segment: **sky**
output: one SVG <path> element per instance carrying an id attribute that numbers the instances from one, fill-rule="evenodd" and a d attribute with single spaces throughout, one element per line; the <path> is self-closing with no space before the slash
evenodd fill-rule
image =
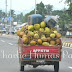
<path id="1" fill-rule="evenodd" d="M 29 12 L 35 8 L 35 0 L 7 0 L 7 5 L 9 6 L 7 8 L 8 9 L 8 12 L 10 10 L 10 1 L 11 1 L 11 9 L 15 10 L 18 15 L 18 13 L 23 12 L 24 14 L 28 12 Z M 37 5 L 39 3 L 42 1 L 44 3 L 44 5 L 48 5 L 49 4 L 53 5 L 54 7 L 53 7 L 54 10 L 60 10 L 63 9 L 65 7 L 67 8 L 67 5 L 63 3 L 65 2 L 65 0 L 63 0 L 63 1 L 62 0 L 36 0 Z M 0 9 L 2 9 L 4 11 L 6 10 L 5 3 L 6 0 L 0 0 Z M 61 1 L 62 1 L 62 2 Z"/>

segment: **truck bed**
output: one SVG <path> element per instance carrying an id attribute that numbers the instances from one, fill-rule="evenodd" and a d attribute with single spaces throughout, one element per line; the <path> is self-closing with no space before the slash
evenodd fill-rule
<path id="1" fill-rule="evenodd" d="M 61 61 L 61 55 L 62 47 L 62 43 L 58 46 L 23 46 L 23 43 L 21 38 L 19 38 L 19 44 L 18 48 L 19 46 L 18 51 L 20 55 L 21 59 L 21 60 L 25 61 L 29 61 L 28 60 L 30 61 L 39 60 L 54 61 Z"/>

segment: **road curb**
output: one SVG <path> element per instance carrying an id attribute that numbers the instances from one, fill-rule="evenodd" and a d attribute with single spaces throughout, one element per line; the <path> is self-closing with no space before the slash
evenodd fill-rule
<path id="1" fill-rule="evenodd" d="M 72 42 L 67 41 L 63 41 L 62 43 L 64 47 L 68 47 L 72 48 Z"/>

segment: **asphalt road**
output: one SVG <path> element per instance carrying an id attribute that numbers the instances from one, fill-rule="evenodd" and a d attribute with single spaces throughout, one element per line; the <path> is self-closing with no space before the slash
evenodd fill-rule
<path id="1" fill-rule="evenodd" d="M 17 46 L 18 39 L 6 37 L 4 36 L 5 37 L 1 36 L 0 37 L 0 72 L 20 72 L 19 69 L 19 63 L 17 55 L 18 45 Z M 65 48 L 64 46 L 63 50 L 62 61 L 60 63 L 60 71 L 58 72 L 72 72 L 72 49 L 70 48 Z M 53 66 L 46 66 L 48 65 L 43 66 L 39 66 L 36 68 L 35 69 L 31 66 L 27 66 L 29 65 L 25 66 L 25 71 L 23 72 L 54 72 L 54 70 Z"/>

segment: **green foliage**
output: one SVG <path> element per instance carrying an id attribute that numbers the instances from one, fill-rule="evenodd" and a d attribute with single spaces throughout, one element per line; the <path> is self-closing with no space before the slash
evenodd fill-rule
<path id="1" fill-rule="evenodd" d="M 37 13 L 42 15 L 44 12 L 44 4 L 42 2 L 39 4 L 37 4 Z"/>
<path id="2" fill-rule="evenodd" d="M 48 15 L 50 15 L 52 13 L 53 5 L 47 4 L 49 5 L 45 5 L 46 13 Z"/>
<path id="3" fill-rule="evenodd" d="M 37 4 L 37 14 L 41 14 L 43 17 L 44 19 L 45 15 L 49 15 L 48 14 L 50 15 L 52 11 L 53 6 L 49 4 L 50 5 L 44 5 L 41 1 L 40 4 Z M 22 22 L 27 22 L 28 18 L 28 17 L 30 14 L 34 14 L 34 10 L 32 10 L 32 11 L 26 14 L 23 18 Z"/>
<path id="4" fill-rule="evenodd" d="M 54 10 L 53 12 L 52 10 L 52 15 L 57 15 L 61 16 L 63 12 L 62 10 Z"/>
<path id="5" fill-rule="evenodd" d="M 11 16 L 14 17 L 15 17 L 15 11 L 13 10 L 11 10 Z M 10 10 L 8 15 L 10 16 Z"/>
<path id="6" fill-rule="evenodd" d="M 1 10 L 0 11 L 0 18 L 3 17 L 7 16 L 6 15 L 6 13 Z"/>
<path id="7" fill-rule="evenodd" d="M 66 0 L 66 3 L 70 4 L 71 2 L 71 0 Z"/>
<path id="8" fill-rule="evenodd" d="M 23 13 L 21 13 L 17 15 L 14 20 L 18 22 L 22 22 L 23 18 Z"/>
<path id="9" fill-rule="evenodd" d="M 70 11 L 68 13 L 71 19 L 72 19 L 72 3 L 70 4 L 69 5 L 69 9 Z"/>
<path id="10" fill-rule="evenodd" d="M 69 6 L 69 10 L 71 10 L 72 12 L 72 2 Z"/>
<path id="11" fill-rule="evenodd" d="M 53 5 L 47 4 L 49 5 L 45 5 L 41 2 L 35 6 L 38 8 L 36 8 L 37 10 L 37 14 L 41 14 L 43 17 L 43 18 L 47 15 L 55 15 L 53 16 L 58 15 L 60 16 L 58 24 L 59 24 L 62 29 L 64 28 L 65 24 L 69 24 L 71 19 L 72 19 L 71 15 L 72 17 L 72 15 L 67 13 L 64 13 L 63 10 L 53 10 Z M 14 10 L 11 10 L 11 14 L 14 19 L 14 21 L 20 22 L 24 22 L 23 23 L 28 21 L 28 17 L 29 15 L 34 14 L 35 11 L 33 10 L 28 13 L 24 16 L 23 13 L 21 13 L 17 15 L 16 15 Z M 72 12 L 72 5 L 71 0 L 66 0 L 66 1 L 69 5 L 69 10 L 71 10 Z M 0 11 L 0 17 L 6 17 L 6 13 L 1 10 Z M 8 17 L 10 15 L 10 11 L 9 10 Z"/>
<path id="12" fill-rule="evenodd" d="M 10 13 L 11 11 L 11 18 L 12 16 L 14 20 L 12 21 L 16 21 L 16 15 L 14 10 L 12 10 L 10 11 L 9 10 L 8 16 L 10 16 Z"/>
<path id="13" fill-rule="evenodd" d="M 23 17 L 22 21 L 23 23 L 28 21 L 28 17 L 30 14 L 34 14 L 34 10 L 32 10 L 32 11 L 28 13 L 24 16 Z"/>
<path id="14" fill-rule="evenodd" d="M 66 0 L 66 4 L 67 2 L 69 6 L 68 11 L 62 13 L 60 16 L 58 23 L 60 27 L 60 28 L 63 30 L 61 31 L 66 30 L 66 25 L 67 27 L 68 28 L 71 22 L 72 18 L 72 5 L 71 0 Z"/>
<path id="15" fill-rule="evenodd" d="M 68 14 L 66 13 L 62 13 L 62 14 L 59 19 L 58 23 L 61 29 L 62 27 L 62 30 L 65 30 L 66 26 L 65 28 L 65 25 L 69 25 L 70 21 L 70 18 Z"/>

